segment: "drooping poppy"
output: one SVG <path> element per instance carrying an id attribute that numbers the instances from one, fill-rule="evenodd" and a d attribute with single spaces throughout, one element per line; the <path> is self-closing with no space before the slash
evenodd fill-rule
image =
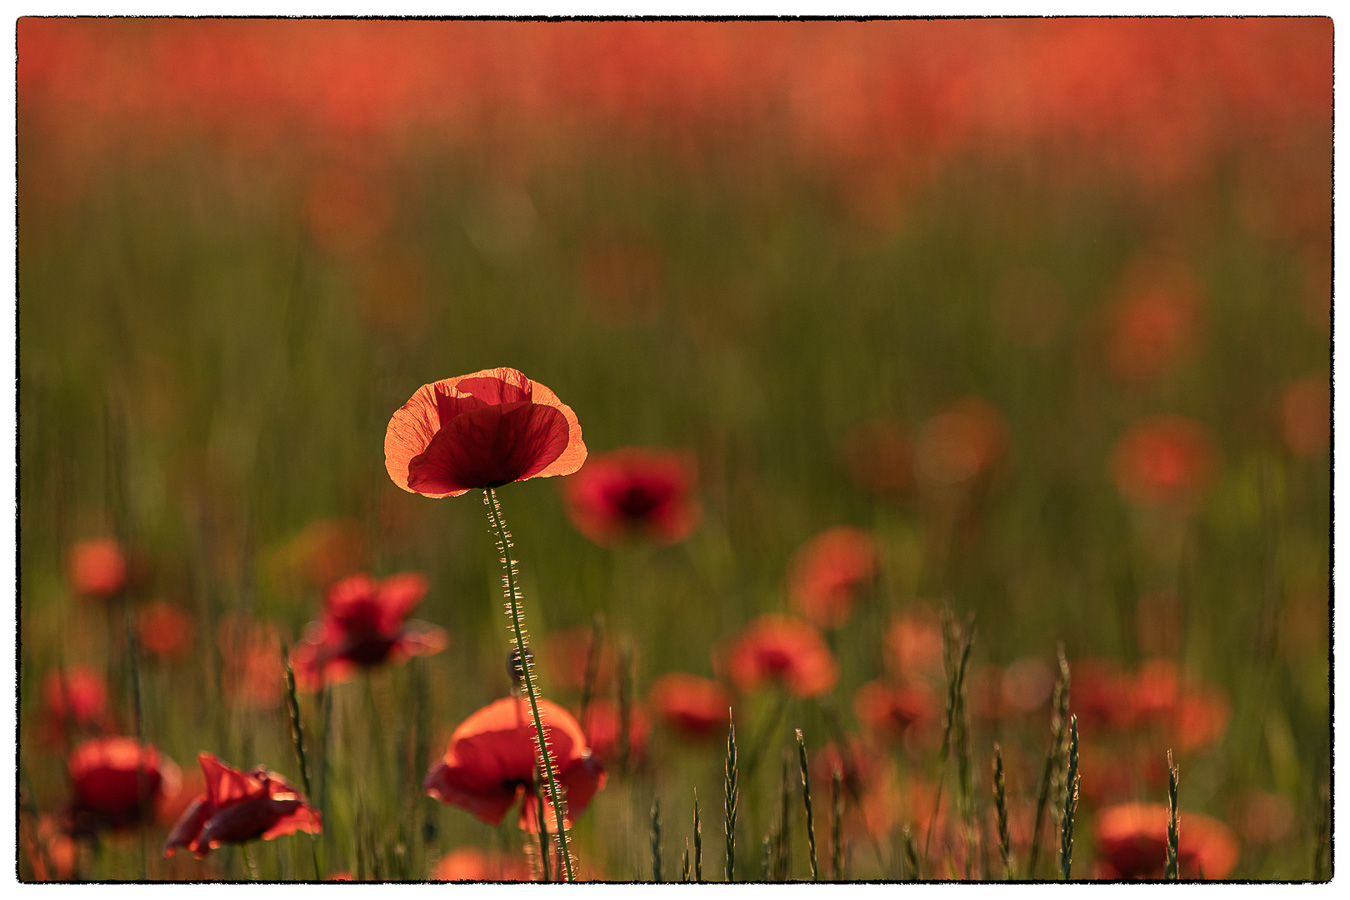
<path id="1" fill-rule="evenodd" d="M 780 615 L 769 614 L 759 617 L 747 627 L 731 646 L 727 655 L 728 674 L 739 690 L 748 693 L 768 681 L 777 682 L 797 697 L 814 697 L 829 691 L 838 680 L 839 665 L 818 631 L 807 622 Z"/>
<path id="2" fill-rule="evenodd" d="M 576 477 L 564 482 L 563 491 L 569 517 L 581 533 L 600 546 L 611 547 L 628 537 L 645 539 L 664 546 L 676 544 L 689 537 L 701 518 L 701 508 L 693 493 L 697 473 L 692 458 L 680 452 L 658 448 L 628 447 L 592 457 Z"/>
<path id="3" fill-rule="evenodd" d="M 128 580 L 128 561 L 120 545 L 114 539 L 96 539 L 79 542 L 71 549 L 69 561 L 69 580 L 76 593 L 84 597 L 107 599 L 119 595 L 126 588 Z"/>
<path id="4" fill-rule="evenodd" d="M 548 388 L 532 381 L 514 368 L 495 368 L 424 385 L 391 417 L 385 439 L 386 468 L 393 482 L 405 490 L 436 498 L 457 496 L 476 488 L 491 488 L 518 480 L 570 474 L 580 469 L 587 456 L 576 414 Z"/>
<path id="5" fill-rule="evenodd" d="M 840 526 L 821 533 L 798 550 L 790 565 L 789 580 L 789 596 L 794 609 L 822 628 L 837 628 L 844 624 L 851 614 L 858 593 L 877 575 L 877 551 L 875 539 L 868 531 L 848 526 Z"/>
<path id="6" fill-rule="evenodd" d="M 726 734 L 732 700 L 725 688 L 718 681 L 680 672 L 672 672 L 661 676 L 652 684 L 649 694 L 653 706 L 672 729 L 686 736 L 695 738 L 720 737 Z"/>
<path id="7" fill-rule="evenodd" d="M 434 764 L 424 780 L 425 793 L 442 802 L 463 808 L 479 820 L 494 826 L 500 824 L 508 811 L 524 795 L 520 818 L 521 826 L 537 830 L 533 786 L 538 768 L 535 728 L 527 700 L 505 697 L 473 713 L 456 728 L 442 758 Z M 549 700 L 539 700 L 550 752 L 561 787 L 566 791 L 567 822 L 576 821 L 607 780 L 603 767 L 591 754 L 578 722 L 563 708 Z M 546 827 L 552 829 L 556 820 L 546 789 L 544 793 Z"/>
<path id="8" fill-rule="evenodd" d="M 1101 858 L 1099 876 L 1111 879 L 1159 879 L 1163 878 L 1167 851 L 1168 808 L 1162 804 L 1128 803 L 1103 809 L 1095 817 L 1093 825 L 1097 850 Z M 1223 823 L 1204 815 L 1182 811 L 1178 813 L 1179 827 L 1178 863 L 1181 878 L 1190 878 L 1223 879 L 1234 869 L 1239 857 L 1238 843 L 1232 831 Z"/>
<path id="9" fill-rule="evenodd" d="M 225 843 L 242 843 L 259 838 L 269 840 L 298 832 L 321 834 L 322 826 L 320 815 L 300 792 L 279 775 L 260 765 L 247 772 L 234 769 L 211 754 L 202 752 L 198 758 L 207 789 L 183 814 L 168 836 L 163 855 L 170 858 L 179 847 L 186 847 L 199 859 Z"/>
<path id="10" fill-rule="evenodd" d="M 157 601 L 146 605 L 137 612 L 137 631 L 139 646 L 150 657 L 166 660 L 182 658 L 190 651 L 196 630 L 193 618 L 179 607 L 167 602 Z"/>
<path id="11" fill-rule="evenodd" d="M 1118 443 L 1111 457 L 1110 469 L 1118 490 L 1128 502 L 1142 506 L 1187 509 L 1198 504 L 1214 475 L 1216 451 L 1207 430 L 1197 422 L 1178 416 L 1165 415 L 1147 419 L 1135 425 Z"/>
<path id="12" fill-rule="evenodd" d="M 72 786 L 72 818 L 80 828 L 120 828 L 134 825 L 150 817 L 161 800 L 175 792 L 180 779 L 179 767 L 152 746 L 142 745 L 135 737 L 109 736 L 86 741 L 73 750 L 66 762 Z"/>
<path id="13" fill-rule="evenodd" d="M 308 625 L 304 640 L 293 649 L 292 660 L 298 677 L 308 686 L 315 686 L 322 681 L 341 681 L 356 667 L 369 668 L 385 663 L 399 663 L 411 656 L 435 654 L 447 645 L 443 629 L 405 617 L 421 600 L 429 588 L 426 578 L 418 573 L 402 573 L 378 582 L 365 573 L 351 576 L 333 585 L 328 591 L 323 620 Z"/>

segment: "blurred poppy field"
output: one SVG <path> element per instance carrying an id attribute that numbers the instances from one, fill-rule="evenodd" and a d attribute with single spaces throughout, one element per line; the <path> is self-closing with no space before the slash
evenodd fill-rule
<path id="1" fill-rule="evenodd" d="M 22 18 L 17 25 L 19 616 L 17 871 L 20 880 L 577 880 L 1330 879 L 1330 577 L 1332 22 L 1328 18 L 641 22 Z M 501 588 L 518 591 L 531 653 L 523 666 Z M 560 803 L 537 761 L 536 688 Z"/>

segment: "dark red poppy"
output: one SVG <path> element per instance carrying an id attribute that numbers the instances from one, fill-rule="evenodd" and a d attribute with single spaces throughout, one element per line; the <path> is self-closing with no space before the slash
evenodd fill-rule
<path id="1" fill-rule="evenodd" d="M 581 533 L 601 546 L 610 547 L 632 536 L 667 546 L 681 542 L 691 534 L 701 518 L 701 508 L 693 493 L 696 475 L 693 459 L 687 454 L 658 448 L 628 447 L 592 457 L 579 474 L 562 485 L 569 518 Z"/>
<path id="2" fill-rule="evenodd" d="M 817 630 L 807 622 L 779 615 L 764 615 L 752 622 L 732 644 L 727 654 L 727 672 L 740 691 L 750 692 L 769 680 L 780 684 L 799 698 L 817 696 L 830 690 L 838 680 L 839 670 L 837 662 Z"/>
<path id="3" fill-rule="evenodd" d="M 937 711 L 931 692 L 913 687 L 902 687 L 888 684 L 880 679 L 864 683 L 854 695 L 854 710 L 858 720 L 874 732 L 892 740 L 899 740 L 913 727 L 933 719 Z"/>
<path id="4" fill-rule="evenodd" d="M 586 738 L 594 757 L 604 766 L 613 766 L 619 762 L 621 725 L 620 709 L 616 703 L 606 700 L 594 700 L 588 708 L 586 726 Z M 628 734 L 628 756 L 630 763 L 639 761 L 644 758 L 650 731 L 650 725 L 646 714 L 641 707 L 635 704 L 630 706 Z"/>
<path id="5" fill-rule="evenodd" d="M 114 539 L 97 539 L 80 542 L 73 546 L 69 560 L 69 579 L 74 590 L 82 596 L 94 598 L 110 598 L 118 595 L 125 589 L 128 579 L 128 562 L 120 545 Z"/>
<path id="6" fill-rule="evenodd" d="M 322 834 L 322 822 L 319 814 L 298 791 L 279 775 L 260 765 L 247 772 L 233 769 L 211 754 L 202 752 L 198 758 L 207 789 L 183 814 L 169 835 L 163 853 L 170 858 L 179 847 L 187 847 L 198 859 L 225 843 L 241 843 L 260 838 L 268 840 L 298 832 Z"/>
<path id="7" fill-rule="evenodd" d="M 660 676 L 652 685 L 649 694 L 653 706 L 672 729 L 689 737 L 700 738 L 725 735 L 729 724 L 729 716 L 732 704 L 731 697 L 719 682 L 687 673 L 673 672 Z"/>
<path id="8" fill-rule="evenodd" d="M 798 550 L 790 564 L 789 581 L 789 596 L 794 609 L 822 628 L 838 628 L 848 620 L 859 592 L 876 577 L 877 569 L 877 552 L 875 539 L 869 532 L 848 526 L 841 526 L 822 532 Z"/>
<path id="9" fill-rule="evenodd" d="M 176 791 L 180 778 L 179 768 L 155 748 L 129 737 L 111 736 L 95 738 L 74 748 L 67 761 L 73 794 L 72 815 L 79 827 L 128 827 L 151 817 L 157 804 Z"/>
<path id="10" fill-rule="evenodd" d="M 1280 422 L 1283 439 L 1290 451 L 1301 457 L 1315 457 L 1327 452 L 1331 436 L 1331 397 L 1330 380 L 1328 376 L 1311 376 L 1292 383 L 1283 392 L 1280 408 Z"/>
<path id="11" fill-rule="evenodd" d="M 166 660 L 182 658 L 190 651 L 195 635 L 196 629 L 193 617 L 176 605 L 158 600 L 146 605 L 137 612 L 137 630 L 139 646 L 148 656 Z"/>
<path id="12" fill-rule="evenodd" d="M 476 488 L 488 488 L 530 478 L 572 474 L 582 467 L 587 455 L 576 415 L 552 391 L 511 368 L 495 368 L 424 385 L 391 418 L 385 438 L 386 467 L 394 483 L 405 490 L 436 498 L 457 496 Z"/>
<path id="13" fill-rule="evenodd" d="M 447 645 L 443 629 L 405 617 L 421 600 L 429 588 L 426 578 L 418 573 L 402 573 L 377 582 L 367 574 L 354 575 L 335 584 L 328 590 L 323 620 L 307 626 L 305 640 L 294 648 L 292 659 L 297 675 L 308 686 L 343 680 L 357 667 L 367 668 L 386 663 L 399 663 L 411 656 L 435 654 Z"/>
<path id="14" fill-rule="evenodd" d="M 507 697 L 494 702 L 472 714 L 455 729 L 444 756 L 434 764 L 424 780 L 425 793 L 442 802 L 461 807 L 480 820 L 494 826 L 501 823 L 509 809 L 524 796 L 520 817 L 520 826 L 536 829 L 533 786 L 538 768 L 535 729 L 528 701 Z M 556 767 L 561 789 L 565 789 L 568 823 L 583 815 L 595 793 L 604 787 L 606 775 L 601 764 L 591 754 L 578 722 L 563 708 L 548 700 L 538 701 L 548 740 L 550 757 Z M 551 830 L 556 820 L 545 789 L 545 823 Z"/>
<path id="15" fill-rule="evenodd" d="M 1139 422 L 1117 444 L 1111 459 L 1111 473 L 1122 496 L 1136 505 L 1187 509 L 1198 503 L 1212 479 L 1215 466 L 1215 449 L 1207 431 L 1198 422 L 1178 416 L 1159 416 Z"/>
<path id="16" fill-rule="evenodd" d="M 1162 804 L 1127 803 L 1103 809 L 1097 814 L 1093 823 L 1097 850 L 1101 858 L 1099 876 L 1110 879 L 1159 879 L 1163 878 L 1167 852 L 1168 808 Z M 1232 871 L 1238 861 L 1239 847 L 1233 832 L 1221 822 L 1203 815 L 1182 811 L 1178 813 L 1179 829 L 1178 861 L 1181 878 L 1222 879 Z"/>
<path id="17" fill-rule="evenodd" d="M 432 881 L 467 882 L 494 881 L 525 882 L 535 880 L 529 864 L 522 858 L 501 853 L 488 853 L 472 848 L 457 848 L 440 859 L 433 868 L 431 877 Z"/>

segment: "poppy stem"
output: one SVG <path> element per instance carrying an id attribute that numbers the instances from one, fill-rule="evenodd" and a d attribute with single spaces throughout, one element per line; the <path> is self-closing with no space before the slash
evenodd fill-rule
<path id="1" fill-rule="evenodd" d="M 523 677 L 535 727 L 537 741 L 543 769 L 547 779 L 550 800 L 554 809 L 560 849 L 567 882 L 575 881 L 565 822 L 565 812 L 547 742 L 532 671 L 533 667 L 522 622 L 521 597 L 516 580 L 517 575 L 515 563 L 510 554 L 512 543 L 493 488 L 484 488 L 484 501 L 504 569 L 503 581 L 516 648 L 519 653 Z M 539 827 L 546 832 L 546 825 L 540 820 Z"/>

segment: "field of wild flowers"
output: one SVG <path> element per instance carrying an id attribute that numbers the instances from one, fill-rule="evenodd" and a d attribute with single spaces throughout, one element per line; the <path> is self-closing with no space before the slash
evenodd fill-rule
<path id="1" fill-rule="evenodd" d="M 1329 635 L 1332 22 L 1328 19 L 614 22 L 27 19 L 18 21 L 19 618 L 17 876 L 27 880 L 551 880 L 1326 879 L 1331 876 Z"/>

